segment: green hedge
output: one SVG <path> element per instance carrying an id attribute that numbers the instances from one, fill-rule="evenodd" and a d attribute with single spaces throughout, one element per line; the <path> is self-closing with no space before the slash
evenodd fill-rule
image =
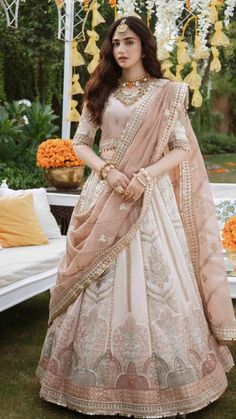
<path id="1" fill-rule="evenodd" d="M 47 187 L 48 184 L 44 176 L 44 171 L 36 167 L 32 162 L 27 165 L 22 163 L 18 164 L 15 162 L 8 162 L 6 163 L 0 162 L 0 184 L 3 179 L 7 179 L 7 183 L 10 188 L 15 189 L 23 189 L 43 187 Z"/>
<path id="2" fill-rule="evenodd" d="M 206 132 L 198 136 L 198 139 L 202 154 L 218 154 L 235 153 L 236 151 L 236 137 L 232 135 L 228 135 L 223 133 L 211 132 Z"/>

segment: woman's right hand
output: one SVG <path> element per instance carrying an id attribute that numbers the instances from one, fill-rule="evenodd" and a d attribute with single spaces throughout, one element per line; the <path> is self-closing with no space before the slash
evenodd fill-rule
<path id="1" fill-rule="evenodd" d="M 106 178 L 109 185 L 112 189 L 114 189 L 119 186 L 123 187 L 125 190 L 127 186 L 128 186 L 130 181 L 126 175 L 117 169 L 115 168 L 111 168 L 107 174 L 107 178 Z"/>

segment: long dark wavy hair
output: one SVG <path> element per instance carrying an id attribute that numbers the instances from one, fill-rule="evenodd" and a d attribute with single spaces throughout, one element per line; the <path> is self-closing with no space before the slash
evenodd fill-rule
<path id="1" fill-rule="evenodd" d="M 84 98 L 84 102 L 91 116 L 92 121 L 98 126 L 101 124 L 103 110 L 106 102 L 111 92 L 118 86 L 119 78 L 121 77 L 122 69 L 116 62 L 113 56 L 113 51 L 112 38 L 117 27 L 123 18 L 122 18 L 115 21 L 108 30 L 101 49 L 100 56 L 100 61 L 98 65 L 86 85 Z M 163 78 L 160 63 L 157 58 L 157 48 L 155 38 L 147 26 L 143 23 L 141 19 L 129 15 L 126 19 L 126 23 L 131 30 L 140 38 L 142 47 L 143 65 L 147 73 L 156 78 Z"/>

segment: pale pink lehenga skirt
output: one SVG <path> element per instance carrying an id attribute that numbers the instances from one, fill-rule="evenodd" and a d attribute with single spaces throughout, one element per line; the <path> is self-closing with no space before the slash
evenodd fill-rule
<path id="1" fill-rule="evenodd" d="M 155 189 L 152 201 L 144 217 L 142 225 L 128 247 L 120 254 L 100 280 L 89 287 L 78 298 L 63 314 L 58 316 L 48 330 L 42 352 L 37 374 L 41 382 L 41 397 L 48 401 L 73 409 L 86 414 L 115 415 L 157 418 L 195 411 L 203 408 L 223 394 L 227 386 L 225 371 L 229 371 L 233 365 L 233 359 L 227 347 L 218 345 L 209 330 L 204 314 L 202 303 L 190 259 L 186 239 L 169 176 L 165 175 L 156 181 Z M 90 205 L 96 193 L 97 177 L 93 173 L 85 184 L 84 192 Z"/>

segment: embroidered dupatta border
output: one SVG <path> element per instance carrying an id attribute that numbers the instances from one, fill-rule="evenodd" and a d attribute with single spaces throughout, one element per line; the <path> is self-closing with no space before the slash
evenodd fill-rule
<path id="1" fill-rule="evenodd" d="M 209 326 L 213 334 L 218 339 L 226 342 L 229 341 L 236 340 L 236 320 L 230 320 L 230 326 L 218 325 L 212 323 L 208 310 L 202 280 L 200 261 L 200 244 L 195 211 L 194 195 L 192 189 L 192 181 L 190 163 L 189 161 L 185 161 L 180 164 L 180 210 L 189 244 L 191 257 L 195 274 L 197 279 L 205 315 L 208 321 Z M 214 293 L 228 278 L 223 278 L 222 282 L 215 287 L 212 291 L 211 298 Z"/>
<path id="2" fill-rule="evenodd" d="M 130 145 L 142 122 L 142 118 L 151 102 L 154 98 L 157 93 L 168 81 L 164 79 L 159 79 L 150 83 L 148 87 L 147 91 L 143 97 L 140 101 L 140 106 L 133 111 L 121 134 L 120 139 L 114 152 L 112 159 L 112 162 L 117 168 L 125 153 Z M 106 181 L 101 180 L 97 186 L 96 197 L 100 196 L 104 191 L 109 189 Z M 86 194 L 86 190 L 83 190 L 77 205 L 76 204 L 76 209 L 77 213 L 81 212 L 84 202 L 84 195 Z"/>
<path id="3" fill-rule="evenodd" d="M 141 225 L 144 216 L 152 198 L 155 179 L 146 187 L 144 194 L 142 209 L 139 217 L 127 234 L 123 237 L 113 246 L 105 251 L 101 260 L 95 263 L 84 272 L 77 275 L 79 280 L 58 303 L 50 313 L 49 324 L 71 304 L 76 300 L 76 299 L 85 289 L 99 278 L 123 249 L 127 247 Z M 139 107 L 134 111 L 123 132 L 121 137 L 123 141 L 119 142 L 120 146 L 118 147 L 112 160 L 117 165 L 121 161 L 124 154 L 131 143 L 141 123 L 141 119 L 147 110 L 156 93 L 162 85 L 166 84 L 166 80 L 161 79 L 154 82 L 154 86 L 152 86 L 157 88 L 148 92 L 144 97 Z M 170 114 L 166 123 L 163 127 L 163 131 L 162 140 L 157 148 L 157 150 L 152 159 L 158 160 L 162 155 L 167 143 L 172 130 L 180 108 L 186 95 L 187 84 L 178 83 L 172 106 L 170 110 Z M 105 190 L 106 186 L 105 182 L 101 182 L 101 192 Z"/>

